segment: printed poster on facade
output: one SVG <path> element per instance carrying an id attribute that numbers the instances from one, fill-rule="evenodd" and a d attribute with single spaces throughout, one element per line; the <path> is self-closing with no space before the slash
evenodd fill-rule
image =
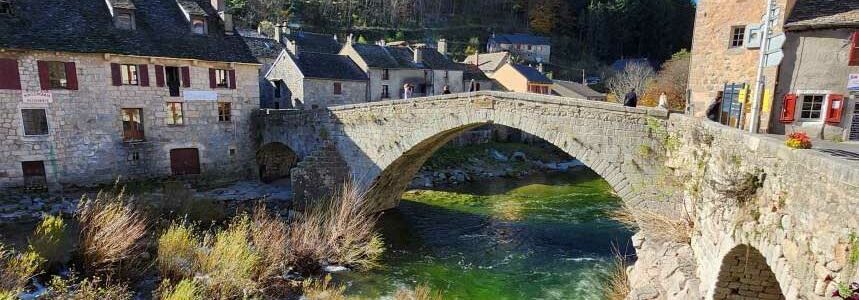
<path id="1" fill-rule="evenodd" d="M 52 95 L 50 91 L 46 91 L 22 91 L 22 98 L 23 103 L 28 104 L 47 104 L 52 103 Z"/>
<path id="2" fill-rule="evenodd" d="M 859 74 L 849 74 L 847 89 L 849 91 L 859 91 Z"/>

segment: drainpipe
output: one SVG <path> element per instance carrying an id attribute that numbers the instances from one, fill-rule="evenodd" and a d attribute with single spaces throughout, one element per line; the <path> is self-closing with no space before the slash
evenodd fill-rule
<path id="1" fill-rule="evenodd" d="M 771 15 L 773 4 L 773 0 L 766 0 L 767 2 L 765 13 L 765 20 L 762 32 L 762 38 L 759 56 L 759 61 L 755 83 L 756 83 L 755 93 L 753 98 L 751 122 L 748 132 L 757 133 L 760 125 L 760 121 L 761 99 L 764 94 L 765 85 L 763 71 L 766 61 L 766 53 L 769 43 L 769 35 L 772 19 Z"/>

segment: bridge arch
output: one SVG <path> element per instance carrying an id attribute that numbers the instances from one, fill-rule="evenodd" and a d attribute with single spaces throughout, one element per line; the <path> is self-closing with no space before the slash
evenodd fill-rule
<path id="1" fill-rule="evenodd" d="M 335 107 L 330 111 L 339 132 L 333 135 L 338 151 L 348 163 L 352 177 L 368 189 L 368 196 L 386 209 L 396 206 L 400 195 L 425 161 L 439 148 L 461 133 L 486 124 L 498 124 L 518 129 L 541 138 L 581 161 L 605 179 L 625 202 L 636 205 L 652 192 L 652 186 L 644 182 L 655 166 L 662 163 L 655 158 L 640 157 L 640 148 L 655 149 L 661 147 L 661 141 L 653 127 L 665 126 L 667 112 L 641 108 L 629 108 L 614 104 L 541 95 L 529 94 L 483 92 L 463 95 L 453 95 Z"/>
<path id="2" fill-rule="evenodd" d="M 259 148 L 256 153 L 256 160 L 259 172 L 259 177 L 262 182 L 271 182 L 283 178 L 289 177 L 291 169 L 297 165 L 298 159 L 297 155 L 291 148 L 284 144 L 279 142 L 272 142 L 264 145 Z"/>
<path id="3" fill-rule="evenodd" d="M 740 244 L 733 248 L 723 257 L 713 293 L 713 300 L 748 298 L 752 299 L 786 299 L 783 290 L 773 271 L 762 253 L 756 248 L 748 244 Z"/>

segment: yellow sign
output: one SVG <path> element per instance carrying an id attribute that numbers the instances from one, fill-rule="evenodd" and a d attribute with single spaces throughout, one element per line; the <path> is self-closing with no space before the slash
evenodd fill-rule
<path id="1" fill-rule="evenodd" d="M 765 89 L 762 104 L 762 111 L 765 112 L 770 112 L 772 107 L 773 97 L 774 97 L 772 89 Z"/>

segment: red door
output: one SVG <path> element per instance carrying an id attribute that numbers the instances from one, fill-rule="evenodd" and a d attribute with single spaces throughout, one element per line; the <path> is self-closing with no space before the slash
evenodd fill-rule
<path id="1" fill-rule="evenodd" d="M 170 152 L 171 168 L 173 175 L 183 175 L 200 174 L 199 154 L 197 148 L 182 148 L 180 149 L 172 149 Z"/>

